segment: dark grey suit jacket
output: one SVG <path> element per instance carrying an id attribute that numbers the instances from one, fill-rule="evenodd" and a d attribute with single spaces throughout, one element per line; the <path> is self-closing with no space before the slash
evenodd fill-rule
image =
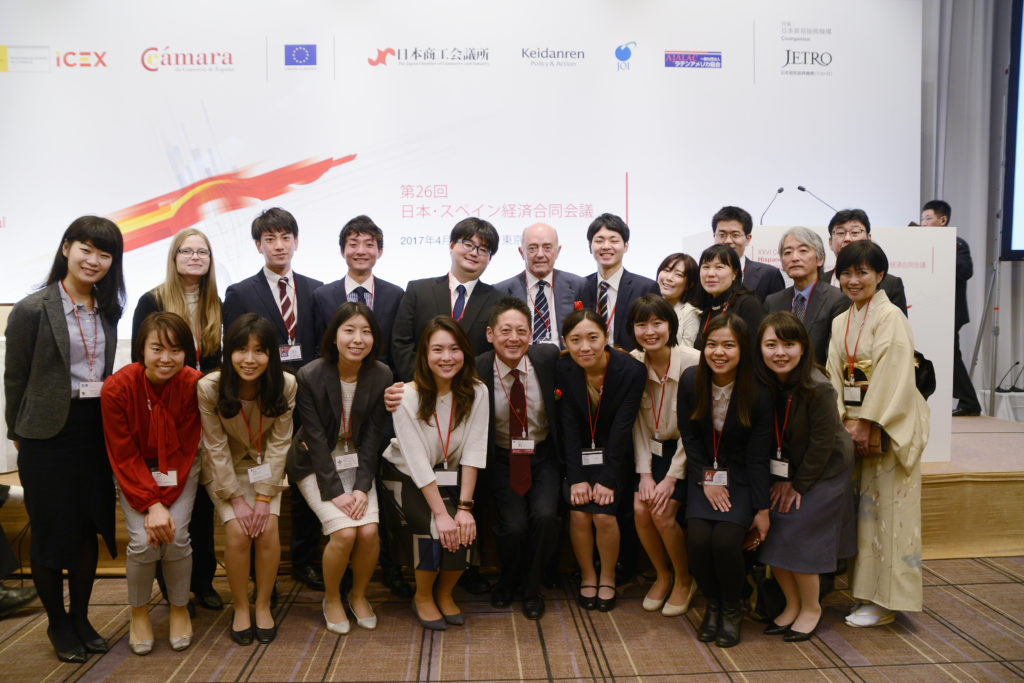
<path id="1" fill-rule="evenodd" d="M 403 293 L 401 287 L 374 276 L 373 300 L 371 308 L 381 329 L 382 345 L 379 360 L 392 367 L 391 354 L 391 334 L 397 312 Z M 328 323 L 337 308 L 348 301 L 345 291 L 345 280 L 343 278 L 317 288 L 313 293 L 314 323 L 314 332 L 317 340 L 321 340 Z"/>
<path id="2" fill-rule="evenodd" d="M 5 392 L 5 415 L 9 439 L 48 439 L 58 434 L 66 422 L 71 403 L 70 338 L 58 283 L 53 283 L 21 300 L 14 307 L 7 322 L 4 384 Z M 104 379 L 112 373 L 117 346 L 117 328 L 100 315 L 105 340 Z"/>
<path id="3" fill-rule="evenodd" d="M 253 312 L 267 319 L 275 328 L 279 344 L 287 344 L 288 335 L 275 298 L 262 269 L 253 276 L 229 286 L 226 291 L 222 307 L 223 322 L 225 330 L 243 313 Z M 282 362 L 285 367 L 294 370 L 318 357 L 319 341 L 315 336 L 313 298 L 313 292 L 323 284 L 321 281 L 298 274 L 293 271 L 292 276 L 294 281 L 296 301 L 295 305 L 298 313 L 296 336 L 296 342 L 301 345 L 302 361 Z"/>
<path id="4" fill-rule="evenodd" d="M 581 293 L 585 279 L 571 273 L 555 269 L 552 275 L 552 287 L 555 306 L 556 325 L 559 326 L 574 309 L 574 302 L 581 299 Z M 495 289 L 507 295 L 523 300 L 533 309 L 533 301 L 528 297 L 525 270 L 519 274 L 495 285 Z M 555 328 L 552 332 L 552 339 L 562 347 L 560 330 Z"/>
<path id="5" fill-rule="evenodd" d="M 764 264 L 747 258 L 742 280 L 742 284 L 764 304 L 769 295 L 781 291 L 786 285 L 779 269 L 769 264 Z"/>
<path id="6" fill-rule="evenodd" d="M 322 501 L 331 500 L 345 492 L 331 454 L 337 443 L 341 425 L 342 396 L 337 367 L 326 358 L 319 358 L 302 367 L 297 374 L 296 412 L 300 417 L 300 426 L 293 439 L 287 462 L 288 478 L 293 484 L 315 472 Z M 383 393 L 392 382 L 392 371 L 380 361 L 364 364 L 358 374 L 356 391 L 353 399 L 351 416 L 345 416 L 351 431 L 350 443 L 355 446 L 358 456 L 358 467 L 354 488 L 367 493 L 373 483 L 378 461 L 390 419 L 384 407 Z"/>
<path id="7" fill-rule="evenodd" d="M 616 301 L 613 320 L 613 332 L 614 338 L 611 343 L 628 351 L 636 348 L 626 330 L 626 321 L 630 307 L 635 300 L 644 294 L 651 293 L 660 295 L 660 288 L 654 280 L 623 270 Z M 581 300 L 585 308 L 591 308 L 596 311 L 597 307 L 598 274 L 594 272 L 586 277 L 581 292 Z"/>
<path id="8" fill-rule="evenodd" d="M 558 457 L 559 431 L 558 417 L 554 395 L 556 362 L 559 356 L 559 350 L 553 345 L 544 343 L 530 346 L 527 351 L 527 356 L 535 371 L 539 381 L 543 403 L 549 426 L 549 434 L 546 440 L 548 447 L 536 450 L 531 459 L 531 463 L 536 463 L 546 459 Z M 488 468 L 495 454 L 496 438 L 494 395 L 495 391 L 494 374 L 495 353 L 492 349 L 476 357 L 477 374 L 488 387 L 490 416 L 488 435 Z"/>
<path id="9" fill-rule="evenodd" d="M 397 380 L 412 381 L 414 372 L 416 349 L 419 339 L 429 320 L 438 315 L 451 315 L 451 295 L 447 273 L 440 277 L 417 280 L 409 282 L 398 309 L 392 333 L 392 359 L 395 366 Z M 478 280 L 467 303 L 459 324 L 468 337 L 475 355 L 493 348 L 486 338 L 486 329 L 490 310 L 503 295 L 492 286 Z"/>
<path id="10" fill-rule="evenodd" d="M 885 291 L 891 303 L 897 306 L 906 317 L 908 314 L 907 303 L 904 286 L 901 278 L 886 273 L 880 283 L 878 288 Z M 831 283 L 834 271 L 834 269 L 825 272 L 823 278 L 825 282 Z"/>
<path id="11" fill-rule="evenodd" d="M 848 308 L 851 302 L 839 289 L 830 285 L 823 280 L 819 280 L 813 289 L 806 306 L 803 321 L 814 349 L 815 358 L 820 365 L 826 365 L 832 320 Z M 769 313 L 780 311 L 791 311 L 795 288 L 791 286 L 781 291 L 770 295 L 765 302 Z"/>

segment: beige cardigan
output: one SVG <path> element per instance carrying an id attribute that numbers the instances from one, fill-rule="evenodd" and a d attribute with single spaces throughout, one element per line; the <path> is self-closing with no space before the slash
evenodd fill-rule
<path id="1" fill-rule="evenodd" d="M 217 412 L 220 371 L 216 371 L 198 380 L 197 389 L 202 426 L 203 459 L 200 483 L 205 485 L 213 482 L 212 491 L 225 502 L 243 495 L 235 473 L 257 465 L 255 449 L 251 443 L 245 421 L 241 412 L 232 418 L 224 419 Z M 272 475 L 269 479 L 255 484 L 254 489 L 257 495 L 273 496 L 289 487 L 284 479 L 286 462 L 292 435 L 292 413 L 294 408 L 297 384 L 293 375 L 284 373 L 284 392 L 290 410 L 275 418 L 263 418 L 262 440 L 263 462 L 270 464 Z M 249 428 L 260 429 L 251 420 Z"/>

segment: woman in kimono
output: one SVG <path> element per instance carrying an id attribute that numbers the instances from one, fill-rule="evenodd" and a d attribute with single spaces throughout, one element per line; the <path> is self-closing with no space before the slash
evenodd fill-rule
<path id="1" fill-rule="evenodd" d="M 858 530 L 858 554 L 851 571 L 851 593 L 857 602 L 845 622 L 852 627 L 880 626 L 894 621 L 894 611 L 920 611 L 922 607 L 921 524 L 920 496 L 921 492 L 920 456 L 927 442 L 930 410 L 915 384 L 913 335 L 907 319 L 878 286 L 889 266 L 884 250 L 866 239 L 848 245 L 838 254 L 836 268 L 842 289 L 852 302 L 850 309 L 834 319 L 828 359 L 829 377 L 836 391 L 839 411 L 855 445 L 854 488 L 859 489 Z"/>

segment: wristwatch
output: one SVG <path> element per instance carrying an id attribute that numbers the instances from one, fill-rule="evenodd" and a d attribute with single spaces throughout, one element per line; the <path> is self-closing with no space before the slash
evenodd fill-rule
<path id="1" fill-rule="evenodd" d="M 457 507 L 468 511 L 473 509 L 474 505 L 474 501 L 471 499 L 469 500 L 460 500 Z"/>

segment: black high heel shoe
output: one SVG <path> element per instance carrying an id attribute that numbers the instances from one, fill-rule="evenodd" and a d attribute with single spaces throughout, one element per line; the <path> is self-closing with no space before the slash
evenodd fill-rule
<path id="1" fill-rule="evenodd" d="M 55 632 L 52 626 L 47 628 L 47 635 L 54 649 L 59 660 L 68 663 L 83 663 L 87 661 L 87 654 L 83 645 L 79 642 L 72 629 L 67 629 L 72 632 L 68 634 L 60 634 L 61 643 L 58 643 L 58 636 Z"/>
<path id="2" fill-rule="evenodd" d="M 786 625 L 780 625 L 773 621 L 765 627 L 764 632 L 765 635 L 773 636 L 778 635 L 784 635 L 789 631 L 792 624 Z"/>

